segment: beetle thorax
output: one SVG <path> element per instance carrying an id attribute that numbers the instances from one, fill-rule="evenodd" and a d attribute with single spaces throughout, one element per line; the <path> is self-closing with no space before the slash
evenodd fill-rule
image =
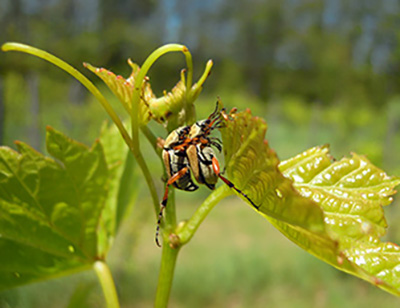
<path id="1" fill-rule="evenodd" d="M 202 137 L 205 137 L 210 134 L 210 128 L 209 126 L 210 120 L 206 119 L 207 120 L 202 120 L 197 122 L 191 126 L 188 137 L 191 139 Z"/>
<path id="2" fill-rule="evenodd" d="M 183 126 L 181 127 L 180 127 L 171 132 L 167 137 L 164 144 L 164 148 L 171 148 L 175 145 L 180 144 L 187 136 L 190 129 L 190 127 L 188 126 Z"/>

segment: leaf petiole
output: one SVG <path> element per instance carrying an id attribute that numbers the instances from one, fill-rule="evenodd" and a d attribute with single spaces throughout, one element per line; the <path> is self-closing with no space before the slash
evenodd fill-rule
<path id="1" fill-rule="evenodd" d="M 94 269 L 99 279 L 107 304 L 107 308 L 119 308 L 120 306 L 116 290 L 114 281 L 110 270 L 107 264 L 103 261 L 96 261 L 93 266 Z"/>
<path id="2" fill-rule="evenodd" d="M 222 185 L 211 193 L 188 221 L 185 225 L 178 230 L 177 234 L 180 240 L 181 245 L 186 244 L 191 239 L 198 228 L 203 221 L 206 217 L 217 204 L 223 199 L 233 194 L 232 190 L 226 185 Z"/>

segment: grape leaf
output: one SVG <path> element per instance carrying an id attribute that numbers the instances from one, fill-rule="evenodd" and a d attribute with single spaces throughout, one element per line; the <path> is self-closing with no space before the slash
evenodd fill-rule
<path id="1" fill-rule="evenodd" d="M 108 200 L 107 192 L 112 182 L 112 172 L 108 167 L 102 145 L 97 141 L 91 149 L 48 127 L 46 138 L 48 151 L 56 160 L 44 156 L 22 142 L 17 143 L 19 153 L 7 147 L 0 147 L 0 289 L 2 289 L 90 268 L 93 262 L 103 257 L 106 249 L 100 249 L 108 246 L 108 238 L 99 236 L 99 228 L 102 229 L 101 217 Z"/>
<path id="2" fill-rule="evenodd" d="M 185 74 L 186 70 L 181 70 L 180 79 L 170 92 L 164 91 L 162 96 L 158 97 L 152 91 L 148 76 L 146 77 L 140 93 L 139 118 L 140 125 L 145 125 L 152 119 L 159 123 L 161 123 L 170 131 L 182 125 L 187 121 L 194 121 L 193 117 L 195 113 L 194 102 L 203 89 L 203 85 L 208 76 L 212 66 L 211 59 L 207 64 L 205 71 L 199 80 L 188 89 L 187 87 Z M 130 114 L 134 87 L 140 67 L 129 59 L 128 62 L 132 69 L 131 75 L 126 79 L 120 75 L 116 75 L 112 72 L 104 68 L 98 68 L 84 62 L 84 66 L 101 78 L 122 104 L 126 111 Z"/>
<path id="3" fill-rule="evenodd" d="M 132 68 L 132 72 L 130 76 L 126 79 L 119 75 L 116 75 L 112 72 L 106 69 L 102 68 L 97 68 L 93 66 L 88 63 L 84 63 L 85 67 L 97 75 L 105 83 L 118 99 L 121 103 L 127 112 L 130 114 L 135 80 L 140 69 L 138 65 L 134 63 L 129 60 L 128 63 Z M 148 82 L 143 84 L 142 95 L 142 99 L 140 99 L 139 112 L 139 120 L 141 126 L 147 124 L 151 117 L 150 109 L 147 102 L 149 99 L 155 97 Z"/>
<path id="4" fill-rule="evenodd" d="M 285 175 L 294 180 L 294 185 L 302 195 L 313 200 L 320 205 L 324 212 L 327 232 L 331 238 L 337 240 L 341 255 L 353 264 L 354 271 L 347 271 L 360 277 L 396 295 L 400 295 L 400 248 L 396 244 L 380 242 L 379 238 L 385 234 L 387 226 L 382 206 L 390 204 L 392 200 L 392 196 L 395 192 L 394 187 L 400 184 L 400 178 L 390 177 L 381 170 L 370 163 L 365 157 L 353 154 L 351 158 L 344 158 L 339 161 L 332 162 L 327 146 L 311 148 L 299 155 L 280 164 L 280 169 Z M 313 253 L 324 260 L 324 256 Z M 339 264 L 338 269 L 346 270 Z"/>
<path id="5" fill-rule="evenodd" d="M 301 194 L 312 199 L 322 207 L 325 215 L 325 220 L 329 233 L 335 238 L 340 238 L 342 247 L 348 242 L 368 238 L 371 234 L 378 237 L 385 234 L 387 226 L 382 206 L 390 203 L 395 192 L 393 188 L 400 183 L 399 179 L 387 176 L 383 171 L 374 166 L 364 157 L 355 154 L 350 158 L 344 158 L 339 161 L 332 163 L 326 146 L 313 148 L 299 155 L 280 164 L 280 169 L 285 175 L 294 180 L 294 184 Z"/>
<path id="6" fill-rule="evenodd" d="M 151 88 L 150 83 L 146 80 L 143 86 L 140 102 L 139 110 L 140 114 L 139 118 L 141 126 L 147 124 L 151 118 L 160 123 L 167 121 L 171 121 L 173 117 L 181 117 L 180 113 L 183 109 L 186 97 L 186 89 L 184 71 L 181 71 L 181 78 L 170 92 L 165 91 L 163 96 L 157 98 Z M 132 68 L 132 72 L 129 78 L 126 79 L 119 75 L 117 76 L 112 72 L 103 68 L 97 68 L 87 63 L 84 66 L 101 78 L 122 104 L 128 113 L 130 113 L 135 81 L 138 73 L 140 69 L 138 65 L 129 60 L 128 63 Z"/>
<path id="7" fill-rule="evenodd" d="M 387 226 L 382 207 L 390 203 L 395 192 L 393 188 L 400 183 L 398 178 L 388 176 L 381 170 L 374 166 L 365 158 L 355 154 L 350 158 L 345 158 L 337 162 L 333 162 L 326 146 L 313 148 L 293 158 L 279 164 L 275 154 L 264 140 L 266 125 L 263 121 L 247 112 L 233 114 L 221 131 L 224 144 L 224 152 L 229 179 L 256 204 L 260 206 L 258 212 L 265 217 L 288 238 L 308 252 L 339 269 L 368 281 L 393 294 L 400 295 L 400 247 L 392 243 L 382 243 L 379 239 L 386 231 Z M 282 172 L 287 180 L 282 180 Z M 316 206 L 320 211 L 315 210 Z"/>
<path id="8" fill-rule="evenodd" d="M 283 176 L 278 167 L 279 161 L 275 152 L 269 148 L 268 144 L 264 139 L 267 127 L 266 123 L 261 118 L 253 117 L 249 111 L 233 114 L 233 120 L 225 121 L 225 126 L 221 131 L 224 147 L 225 164 L 228 178 L 259 207 L 258 212 L 265 216 L 274 218 L 292 225 L 301 227 L 318 232 L 322 232 L 325 228 L 322 211 L 315 203 L 308 199 L 301 197 L 299 193 L 293 188 L 292 181 Z"/>
<path id="9" fill-rule="evenodd" d="M 133 205 L 138 193 L 139 189 L 138 181 L 135 180 L 135 170 L 136 166 L 133 154 L 129 150 L 115 125 L 109 127 L 105 124 L 102 129 L 100 137 L 100 141 L 104 148 L 104 152 L 107 163 L 109 167 L 109 174 L 110 181 L 106 204 L 102 213 L 101 222 L 102 228 L 99 229 L 99 236 L 104 237 L 104 241 L 100 241 L 99 244 L 104 244 L 104 246 L 99 246 L 99 255 L 104 257 L 111 246 L 122 221 Z"/>

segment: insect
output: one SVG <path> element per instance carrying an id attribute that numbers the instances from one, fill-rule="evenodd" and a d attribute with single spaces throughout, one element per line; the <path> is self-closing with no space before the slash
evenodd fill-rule
<path id="1" fill-rule="evenodd" d="M 230 181 L 221 174 L 219 163 L 216 157 L 213 147 L 221 153 L 222 147 L 222 143 L 218 138 L 210 136 L 213 130 L 224 126 L 223 119 L 229 118 L 224 109 L 219 110 L 219 105 L 217 101 L 217 105 L 213 113 L 206 119 L 197 122 L 190 126 L 182 126 L 171 132 L 166 139 L 164 143 L 162 156 L 168 178 L 158 217 L 155 239 L 157 246 L 161 247 L 159 240 L 160 225 L 163 216 L 163 212 L 167 204 L 169 189 L 171 185 L 178 189 L 188 191 L 196 191 L 199 187 L 194 183 L 193 178 L 197 183 L 206 185 L 209 189 L 213 190 L 219 178 L 226 184 L 243 196 L 257 209 L 259 208 L 249 197 L 240 190 Z"/>

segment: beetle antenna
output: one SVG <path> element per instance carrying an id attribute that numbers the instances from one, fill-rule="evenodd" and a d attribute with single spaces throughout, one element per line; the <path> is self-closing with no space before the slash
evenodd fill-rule
<path id="1" fill-rule="evenodd" d="M 223 109 L 224 111 L 224 108 L 222 108 L 219 112 L 218 110 L 220 105 L 219 101 L 217 101 L 215 109 L 209 116 L 208 119 L 212 119 L 216 117 L 220 117 L 220 114 Z"/>

